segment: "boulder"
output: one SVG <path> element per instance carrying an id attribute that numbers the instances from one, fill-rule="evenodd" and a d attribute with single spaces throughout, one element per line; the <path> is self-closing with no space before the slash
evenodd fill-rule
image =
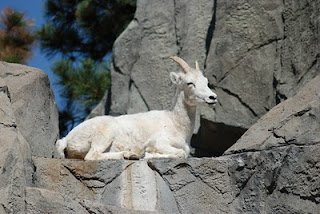
<path id="1" fill-rule="evenodd" d="M 218 95 L 219 102 L 215 109 L 203 108 L 199 112 L 201 126 L 200 130 L 194 130 L 198 135 L 194 137 L 192 144 L 196 149 L 196 156 L 219 156 L 240 138 L 245 131 L 274 106 L 284 100 L 295 95 L 305 84 L 320 73 L 319 63 L 320 49 L 320 31 L 317 27 L 320 6 L 317 1 L 311 0 L 293 1 L 271 0 L 255 1 L 250 0 L 240 1 L 213 1 L 209 0 L 197 1 L 184 1 L 178 0 L 152 1 L 138 0 L 134 19 L 116 41 L 113 50 L 113 59 L 111 67 L 112 82 L 111 93 L 108 107 L 110 115 L 116 115 L 141 112 L 156 109 L 167 109 L 171 104 L 174 93 L 174 89 L 169 80 L 169 71 L 179 71 L 178 67 L 167 58 L 173 55 L 177 55 L 186 60 L 190 65 L 194 65 L 194 61 L 198 60 L 204 73 L 208 77 L 210 86 Z"/>
<path id="2" fill-rule="evenodd" d="M 296 95 L 279 104 L 273 108 L 256 123 L 230 148 L 224 154 L 232 154 L 245 151 L 260 151 L 276 147 L 280 147 L 288 145 L 312 145 L 320 143 L 320 76 L 317 76 L 311 81 Z"/>
<path id="3" fill-rule="evenodd" d="M 1 206 L 0 211 L 3 210 L 8 213 L 23 213 L 25 210 L 26 193 L 24 187 L 32 185 L 34 166 L 32 163 L 32 156 L 47 157 L 53 157 L 55 150 L 54 144 L 58 136 L 58 113 L 54 98 L 47 75 L 43 72 L 37 69 L 22 65 L 0 62 L 0 155 L 0 202 Z"/>
<path id="4" fill-rule="evenodd" d="M 46 75 L 37 69 L 15 64 L 0 63 L 0 213 L 189 213 L 253 213 L 320 213 L 320 133 L 319 126 L 320 104 L 319 47 L 319 30 L 318 26 L 319 5 L 315 0 L 288 1 L 272 0 L 254 1 L 250 0 L 238 1 L 171 1 L 139 0 L 135 18 L 115 43 L 113 54 L 111 90 L 106 93 L 105 100 L 95 111 L 95 115 L 110 113 L 116 115 L 169 107 L 174 91 L 168 76 L 169 71 L 179 70 L 177 66 L 167 59 L 172 55 L 179 55 L 191 64 L 198 59 L 213 89 L 217 92 L 220 102 L 216 109 L 201 108 L 199 121 L 202 125 L 193 141 L 198 156 L 218 156 L 224 152 L 223 156 L 208 158 L 130 160 L 87 161 L 66 159 L 54 159 L 54 143 L 58 136 L 58 115 L 52 92 Z M 229 148 L 244 132 L 246 132 L 236 144 Z"/>
<path id="5" fill-rule="evenodd" d="M 50 199 L 50 206 L 55 206 L 56 200 L 61 200 L 59 211 L 67 211 L 75 202 L 80 209 L 80 205 L 93 213 L 100 213 L 96 210 L 115 208 L 130 213 L 226 213 L 253 213 L 320 213 L 320 192 L 319 188 L 320 176 L 320 143 L 312 145 L 290 145 L 282 147 L 277 147 L 267 150 L 241 153 L 214 158 L 191 158 L 186 160 L 158 159 L 134 161 L 117 160 L 111 161 L 81 161 L 40 158 L 34 158 L 35 170 L 34 186 L 30 191 L 40 193 L 49 192 L 46 200 Z M 39 201 L 36 195 L 33 203 Z"/>
<path id="6" fill-rule="evenodd" d="M 54 157 L 55 148 L 54 145 L 59 136 L 58 121 L 58 112 L 53 93 L 50 87 L 48 76 L 41 70 L 23 65 L 0 62 L 0 91 L 1 105 L 3 110 L 0 114 L 6 115 L 6 120 L 0 123 L 4 128 L 13 127 L 17 128 L 21 134 L 29 144 L 33 155 L 44 157 Z"/>
<path id="7" fill-rule="evenodd" d="M 24 124 L 18 121 L 13 103 L 13 94 L 10 89 L 14 86 L 6 82 L 7 78 L 0 79 L 0 138 L 1 142 L 0 165 L 0 213 L 7 213 L 147 213 L 153 214 L 164 213 L 229 213 L 233 214 L 244 213 L 305 213 L 318 214 L 320 210 L 320 175 L 319 108 L 319 76 L 306 85 L 297 95 L 281 103 L 272 109 L 253 126 L 246 133 L 236 144 L 221 157 L 209 158 L 129 160 L 88 161 L 67 159 L 56 159 L 37 153 L 37 146 L 41 152 L 43 145 L 36 145 L 27 140 L 28 135 L 23 135 L 19 128 Z M 22 68 L 28 70 L 33 70 L 25 66 L 9 64 L 11 70 Z M 50 124 L 54 120 L 58 126 L 57 118 L 44 117 L 45 124 Z M 52 97 L 46 96 L 44 101 L 38 104 L 40 110 Z M 10 82 L 19 82 L 14 78 L 21 78 L 19 74 L 10 78 Z M 35 126 L 30 126 L 27 133 L 33 133 Z M 22 105 L 20 111 L 24 112 L 29 105 Z M 32 91 L 37 89 L 38 85 L 34 83 Z M 1 77 L 7 77 L 5 73 Z M 49 84 L 46 90 L 50 90 Z"/>
<path id="8" fill-rule="evenodd" d="M 274 107 L 245 133 L 238 142 L 225 152 L 224 156 L 213 158 L 166 159 L 156 159 L 133 161 L 124 160 L 102 161 L 92 161 L 56 160 L 44 158 L 34 158 L 35 169 L 33 185 L 37 188 L 53 191 L 62 196 L 78 202 L 83 206 L 83 200 L 88 204 L 96 203 L 125 210 L 162 213 L 253 213 L 310 213 L 315 214 L 320 212 L 320 117 L 320 76 L 317 76 L 304 87 L 294 97 L 290 98 Z"/>

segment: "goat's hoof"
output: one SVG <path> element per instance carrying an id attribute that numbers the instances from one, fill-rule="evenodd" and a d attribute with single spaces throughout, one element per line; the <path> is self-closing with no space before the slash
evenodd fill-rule
<path id="1" fill-rule="evenodd" d="M 124 159 L 129 160 L 138 160 L 141 158 L 139 156 L 131 152 L 126 152 L 124 155 Z"/>

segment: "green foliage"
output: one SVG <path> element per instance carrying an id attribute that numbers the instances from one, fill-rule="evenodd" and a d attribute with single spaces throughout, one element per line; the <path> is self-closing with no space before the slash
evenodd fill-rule
<path id="1" fill-rule="evenodd" d="M 23 61 L 22 58 L 14 54 L 8 54 L 2 57 L 4 58 L 0 59 L 2 60 L 9 63 L 21 63 Z"/>
<path id="2" fill-rule="evenodd" d="M 122 32 L 132 19 L 134 14 L 136 1 L 134 0 L 46 0 L 46 11 L 45 13 L 48 21 L 39 31 L 40 40 L 42 49 L 50 56 L 57 53 L 61 53 L 69 58 L 74 59 L 79 56 L 89 57 L 95 60 L 102 60 L 105 55 L 112 50 L 113 43 L 119 34 Z"/>
<path id="3" fill-rule="evenodd" d="M 60 77 L 58 83 L 64 86 L 62 95 L 66 98 L 71 98 L 71 101 L 76 101 L 82 104 L 87 112 L 87 114 L 96 103 L 101 100 L 105 92 L 110 86 L 110 73 L 108 68 L 105 63 L 99 64 L 90 58 L 86 58 L 81 61 L 79 66 L 74 66 L 70 60 L 61 60 L 55 63 L 51 70 Z"/>
<path id="4" fill-rule="evenodd" d="M 89 58 L 85 58 L 76 66 L 72 61 L 63 59 L 54 63 L 51 69 L 59 78 L 57 84 L 64 86 L 61 94 L 67 102 L 64 110 L 60 111 L 60 123 L 61 135 L 66 135 L 69 130 L 84 119 L 95 105 L 101 100 L 105 92 L 110 87 L 110 71 L 105 63 L 97 63 L 93 60 Z"/>
<path id="5" fill-rule="evenodd" d="M 39 39 L 42 50 L 49 56 L 53 56 L 57 54 L 61 55 L 63 59 L 55 63 L 52 69 L 59 78 L 58 84 L 64 87 L 62 94 L 66 101 L 66 108 L 60 111 L 60 127 L 61 135 L 63 135 L 75 125 L 83 120 L 95 105 L 99 102 L 110 85 L 110 75 L 109 70 L 106 65 L 102 62 L 106 54 L 110 53 L 114 42 L 119 35 L 126 27 L 132 19 L 135 11 L 136 4 L 136 0 L 46 0 L 45 11 L 45 15 L 47 21 L 38 32 Z"/>

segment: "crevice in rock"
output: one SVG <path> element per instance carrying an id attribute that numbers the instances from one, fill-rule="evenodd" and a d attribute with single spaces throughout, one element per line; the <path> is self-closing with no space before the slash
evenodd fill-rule
<path id="1" fill-rule="evenodd" d="M 279 91 L 278 87 L 280 84 L 278 80 L 277 80 L 275 76 L 273 78 L 273 87 L 275 91 L 275 93 L 276 105 L 287 99 L 287 96 L 283 94 Z"/>
<path id="2" fill-rule="evenodd" d="M 248 49 L 247 53 L 252 51 L 255 50 L 262 48 L 275 42 L 281 41 L 284 39 L 282 38 L 271 38 L 267 40 L 267 41 L 257 45 L 253 45 L 252 47 Z"/>
<path id="3" fill-rule="evenodd" d="M 90 214 L 96 214 L 96 212 L 92 211 L 89 207 L 84 204 L 84 203 L 80 201 L 78 202 L 80 206 L 81 206 Z"/>
<path id="4" fill-rule="evenodd" d="M 179 56 L 182 48 L 181 45 L 181 43 L 178 35 L 178 31 L 177 22 L 178 24 L 177 15 L 177 5 L 176 0 L 173 0 L 174 8 L 174 25 L 175 35 L 176 41 L 177 51 L 176 55 Z"/>
<path id="5" fill-rule="evenodd" d="M 121 70 L 116 64 L 115 61 L 115 57 L 112 57 L 112 62 L 115 73 L 116 72 L 120 74 L 125 75 Z"/>
<path id="6" fill-rule="evenodd" d="M 147 164 L 149 167 L 151 169 L 156 172 L 162 177 L 162 176 L 160 172 L 155 166 L 152 162 L 153 161 L 147 160 Z"/>
<path id="7" fill-rule="evenodd" d="M 277 184 L 275 180 L 277 180 L 272 178 L 272 181 L 269 186 L 266 186 L 268 196 L 269 195 L 271 195 L 277 186 Z M 274 177 L 276 172 L 275 171 L 277 170 L 274 170 L 273 173 L 273 177 Z"/>
<path id="8" fill-rule="evenodd" d="M 137 91 L 139 94 L 143 102 L 147 108 L 149 112 L 151 110 L 147 102 L 139 89 L 133 80 L 132 78 L 130 81 L 130 83 L 134 85 L 137 90 Z"/>
<path id="9" fill-rule="evenodd" d="M 7 72 L 3 74 L 0 74 L 1 79 L 2 78 L 5 78 L 9 76 L 17 77 L 22 76 L 28 75 L 27 74 L 31 71 L 24 71 L 24 73 L 15 74 Z"/>
<path id="10" fill-rule="evenodd" d="M 151 169 L 161 177 L 166 184 L 170 190 L 172 194 L 174 194 L 175 190 L 172 189 L 170 185 L 170 184 L 167 179 L 164 178 L 160 172 L 152 162 L 153 161 L 147 160 L 147 164 L 150 169 Z M 179 203 L 177 202 L 176 197 L 174 197 L 176 205 L 177 208 L 179 213 L 182 214 L 181 208 Z"/>
<path id="11" fill-rule="evenodd" d="M 1 87 L 0 88 L 0 92 L 2 92 L 6 94 L 10 102 L 11 102 L 11 97 L 10 92 L 8 88 L 8 86 L 3 86 Z"/>
<path id="12" fill-rule="evenodd" d="M 290 194 L 298 197 L 303 200 L 311 201 L 311 202 L 316 204 L 320 204 L 320 194 L 306 196 L 302 196 L 302 195 L 296 193 L 290 192 L 285 188 L 287 187 L 282 187 L 284 188 L 281 188 L 279 192 L 283 194 L 286 194 L 290 195 Z"/>
<path id="13" fill-rule="evenodd" d="M 298 117 L 302 116 L 311 110 L 313 109 L 311 108 L 313 107 L 309 106 L 307 108 L 302 110 L 298 112 L 293 115 L 294 117 Z M 290 119 L 289 120 L 293 117 L 289 117 Z"/>
<path id="14" fill-rule="evenodd" d="M 320 141 L 318 142 L 311 143 L 302 145 L 303 144 L 298 144 L 292 143 L 293 141 L 289 143 L 291 144 L 280 145 L 278 146 L 273 146 L 268 148 L 258 149 L 252 148 L 254 149 L 241 149 L 234 151 L 232 151 L 232 153 L 224 155 L 225 156 L 237 156 L 241 154 L 252 153 L 260 152 L 265 151 L 273 151 L 277 152 L 279 149 L 287 147 L 292 147 L 303 148 L 313 146 L 320 144 Z"/>
<path id="15" fill-rule="evenodd" d="M 288 140 L 284 137 L 286 136 L 281 136 L 275 133 L 275 131 L 272 131 L 273 136 L 276 138 L 281 139 L 287 144 L 289 144 L 291 142 L 295 141 L 295 139 Z"/>
<path id="16" fill-rule="evenodd" d="M 110 114 L 111 106 L 111 92 L 112 94 L 111 89 L 113 87 L 111 87 L 107 90 L 106 94 L 107 92 L 107 96 L 106 101 L 104 107 L 104 115 L 108 115 Z"/>
<path id="17" fill-rule="evenodd" d="M 304 196 L 300 196 L 299 194 L 299 196 L 301 199 L 310 201 L 316 204 L 320 204 L 320 194 L 315 194 L 317 195 Z"/>
<path id="18" fill-rule="evenodd" d="M 213 5 L 213 14 L 210 22 L 209 27 L 207 31 L 208 32 L 206 38 L 206 46 L 205 44 L 206 52 L 205 57 L 206 57 L 204 61 L 204 69 L 206 69 L 207 65 L 207 60 L 209 52 L 211 45 L 212 40 L 214 35 L 216 24 L 217 2 L 217 0 L 214 0 Z"/>
<path id="19" fill-rule="evenodd" d="M 272 182 L 271 180 L 270 185 L 266 186 L 267 192 L 267 194 L 271 195 L 273 193 L 277 186 L 277 181 L 282 170 L 284 165 L 287 164 L 288 156 L 289 152 L 290 154 L 291 147 L 289 147 L 285 153 L 285 155 L 281 161 L 280 160 L 281 165 L 276 167 L 272 172 Z"/>
<path id="20" fill-rule="evenodd" d="M 294 64 L 292 63 L 290 64 L 291 70 L 291 71 L 295 77 L 298 73 L 297 70 Z"/>
<path id="21" fill-rule="evenodd" d="M 104 180 L 99 177 L 93 177 L 87 178 L 80 175 L 79 174 L 74 172 L 74 169 L 71 168 L 65 165 L 62 166 L 67 169 L 70 173 L 72 175 L 78 180 L 85 186 L 90 190 L 93 191 L 93 189 L 102 188 L 104 188 L 107 184 Z M 98 181 L 105 184 L 103 187 L 93 187 L 89 186 L 84 182 L 82 181 L 91 181 L 89 180 Z M 114 178 L 109 182 L 108 183 L 112 182 L 116 177 Z"/>
<path id="22" fill-rule="evenodd" d="M 0 126 L 2 126 L 6 128 L 15 128 L 18 126 L 15 124 L 9 124 L 1 123 L 0 121 Z"/>
<path id="23" fill-rule="evenodd" d="M 319 57 L 320 59 L 320 54 L 318 53 L 315 58 L 314 60 L 309 67 L 305 73 L 298 79 L 297 83 L 298 85 L 311 70 L 312 72 L 312 70 L 318 63 Z"/>
<path id="24" fill-rule="evenodd" d="M 6 213 L 11 213 L 9 208 L 3 204 L 1 202 L 0 206 L 1 205 Z"/>
<path id="25" fill-rule="evenodd" d="M 312 110 L 312 108 L 311 106 L 307 106 L 306 108 L 291 115 L 290 115 L 279 123 L 280 125 L 276 127 L 273 127 L 267 130 L 272 133 L 272 135 L 276 138 L 281 138 L 287 143 L 293 141 L 291 140 L 286 140 L 285 137 L 277 135 L 275 132 L 283 127 L 283 125 L 287 124 L 290 120 L 296 117 L 300 117 Z"/>
<path id="26" fill-rule="evenodd" d="M 250 104 L 245 103 L 240 97 L 240 96 L 232 92 L 228 89 L 218 86 L 215 88 L 218 88 L 222 90 L 226 93 L 238 99 L 239 102 L 244 106 L 252 113 L 254 117 L 259 117 L 257 113 L 248 105 Z"/>
<path id="27" fill-rule="evenodd" d="M 252 177 L 255 175 L 255 170 L 253 169 L 251 174 L 240 184 L 239 188 L 239 192 L 236 192 L 238 193 L 234 196 L 237 197 L 241 194 L 241 190 L 242 192 L 247 186 Z"/>
<path id="28" fill-rule="evenodd" d="M 265 46 L 269 45 L 275 42 L 281 41 L 283 39 L 281 38 L 272 38 L 261 44 L 255 45 L 247 50 L 247 52 L 245 53 L 236 60 L 233 67 L 226 71 L 224 75 L 222 76 L 218 82 L 220 83 L 227 77 L 231 74 L 233 70 L 237 68 L 241 64 L 242 60 L 246 58 L 251 52 L 259 49 L 264 47 Z"/>
<path id="29" fill-rule="evenodd" d="M 34 162 L 32 158 L 30 162 L 33 172 L 32 170 L 32 176 L 31 174 L 32 178 L 31 179 L 32 185 L 35 185 L 37 181 L 37 179 L 38 179 L 36 175 L 37 169 L 37 167 Z"/>

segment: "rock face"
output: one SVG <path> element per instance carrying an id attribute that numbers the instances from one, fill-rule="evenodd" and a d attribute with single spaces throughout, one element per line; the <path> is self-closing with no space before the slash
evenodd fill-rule
<path id="1" fill-rule="evenodd" d="M 227 154 L 236 153 L 246 151 L 260 151 L 276 147 L 280 147 L 290 145 L 313 145 L 320 142 L 320 76 L 317 76 L 295 96 L 279 104 L 271 110 L 265 115 L 255 124 L 230 148 L 224 153 Z"/>
<path id="2" fill-rule="evenodd" d="M 47 76 L 39 70 L 25 66 L 0 62 L 0 213 L 171 213 L 250 213 L 307 213 L 320 214 L 320 130 L 319 21 L 319 5 L 316 0 L 287 1 L 273 0 L 254 1 L 248 0 L 230 1 L 173 1 L 139 0 L 135 18 L 115 43 L 113 55 L 111 92 L 106 93 L 105 100 L 91 116 L 108 113 L 114 115 L 166 108 L 170 105 L 174 90 L 169 81 L 168 72 L 179 68 L 167 59 L 170 55 L 178 55 L 190 63 L 198 59 L 213 89 L 217 92 L 220 102 L 216 109 L 201 108 L 200 116 L 201 127 L 194 139 L 197 155 L 219 155 L 224 152 L 223 156 L 211 158 L 191 158 L 184 160 L 157 159 L 134 161 L 121 160 L 105 161 L 87 161 L 54 159 L 54 143 L 58 135 L 58 114 Z M 247 130 L 238 142 L 229 148 Z"/>
<path id="3" fill-rule="evenodd" d="M 37 69 L 21 65 L 2 62 L 0 62 L 0 96 L 1 100 L 0 107 L 0 131 L 4 133 L 17 130 L 29 144 L 33 155 L 44 157 L 53 157 L 55 150 L 54 145 L 59 133 L 58 126 L 58 113 L 53 93 L 50 87 L 49 79 L 45 73 Z M 2 141 L 6 142 L 5 135 L 0 136 L 4 137 Z M 14 138 L 12 134 L 7 134 L 11 137 Z"/>
<path id="4" fill-rule="evenodd" d="M 320 213 L 320 207 L 320 110 L 320 75 L 311 81 L 295 96 L 283 102 L 272 109 L 245 133 L 243 137 L 221 157 L 213 158 L 192 158 L 185 160 L 172 160 L 160 159 L 133 161 L 116 160 L 112 161 L 94 161 L 90 162 L 41 158 L 33 158 L 35 171 L 33 177 L 33 187 L 26 190 L 42 195 L 47 191 L 49 196 L 55 198 L 61 198 L 58 207 L 64 206 L 68 211 L 72 205 L 80 213 L 86 213 L 82 208 L 91 213 L 96 213 L 102 209 L 115 213 L 129 211 L 157 213 L 299 213 Z M 36 210 L 44 206 L 39 201 Z M 64 201 L 68 201 L 67 206 Z"/>
<path id="5" fill-rule="evenodd" d="M 201 127 L 193 142 L 198 155 L 216 156 L 221 154 L 234 143 L 245 131 L 274 106 L 285 99 L 294 95 L 307 82 L 320 73 L 319 63 L 320 49 L 320 30 L 319 26 L 320 6 L 316 0 L 302 0 L 298 2 L 293 0 L 271 0 L 255 1 L 251 0 L 235 1 L 214 1 L 210 0 L 196 1 L 167 0 L 163 1 L 151 0 L 139 0 L 134 20 L 116 41 L 113 51 L 111 101 L 110 114 L 115 115 L 140 112 L 155 109 L 164 109 L 169 107 L 174 93 L 173 87 L 170 83 L 168 75 L 170 71 L 179 70 L 167 57 L 174 55 L 178 55 L 192 65 L 198 60 L 203 71 L 209 79 L 210 85 L 219 96 L 219 103 L 215 109 L 203 108 L 200 113 Z"/>
<path id="6" fill-rule="evenodd" d="M 213 158 L 165 159 L 159 159 L 132 161 L 127 160 L 85 161 L 52 158 L 53 150 L 48 155 L 39 153 L 44 145 L 51 149 L 48 139 L 41 144 L 34 145 L 20 129 L 23 123 L 17 123 L 14 101 L 19 102 L 22 98 L 15 100 L 14 93 L 22 84 L 18 80 L 26 71 L 24 83 L 32 83 L 32 92 L 37 94 L 37 79 L 39 85 L 46 83 L 46 77 L 41 71 L 25 66 L 2 63 L 0 95 L 0 134 L 1 145 L 0 162 L 0 213 L 75 213 L 79 214 L 98 213 L 151 213 L 180 214 L 191 213 L 224 213 L 228 214 L 249 213 L 307 213 L 316 214 L 320 213 L 320 108 L 320 76 L 313 79 L 295 96 L 281 103 L 273 108 L 247 131 L 245 135 L 222 156 Z M 56 111 L 53 96 L 47 96 L 37 106 L 39 110 L 45 108 Z M 58 115 L 53 114 L 53 117 L 43 117 L 44 124 L 57 124 Z M 46 88 L 40 88 L 43 94 L 52 94 L 48 84 Z M 29 104 L 21 105 L 21 112 L 27 111 Z M 39 127 L 31 126 L 27 133 L 35 132 Z M 19 87 L 14 88 L 12 82 L 19 82 Z M 46 103 L 52 104 L 49 109 Z M 52 134 L 45 137 L 51 139 Z M 52 115 L 47 111 L 46 115 Z"/>
<path id="7" fill-rule="evenodd" d="M 119 160 L 111 161 L 90 162 L 63 160 L 56 160 L 41 158 L 33 159 L 36 168 L 34 183 L 35 187 L 27 188 L 27 211 L 40 210 L 49 210 L 46 206 L 50 205 L 50 209 L 56 211 L 74 213 L 99 213 L 95 209 L 116 210 L 110 213 L 122 213 L 126 210 L 131 213 L 143 211 L 153 213 L 272 213 L 320 213 L 320 192 L 319 188 L 320 176 L 320 143 L 313 146 L 302 145 L 298 146 L 294 145 L 262 151 L 244 153 L 216 158 L 193 158 L 186 160 L 161 160 L 123 161 Z"/>
<path id="8" fill-rule="evenodd" d="M 55 152 L 54 145 L 59 133 L 58 126 L 58 113 L 53 93 L 50 87 L 49 80 L 46 74 L 40 70 L 17 64 L 11 64 L 0 62 L 0 160 L 0 168 L 1 172 L 0 177 L 0 210 L 6 210 L 7 212 L 18 213 L 24 210 L 25 204 L 25 192 L 24 187 L 32 185 L 32 175 L 34 168 L 31 157 L 33 156 L 44 157 L 53 157 Z"/>

